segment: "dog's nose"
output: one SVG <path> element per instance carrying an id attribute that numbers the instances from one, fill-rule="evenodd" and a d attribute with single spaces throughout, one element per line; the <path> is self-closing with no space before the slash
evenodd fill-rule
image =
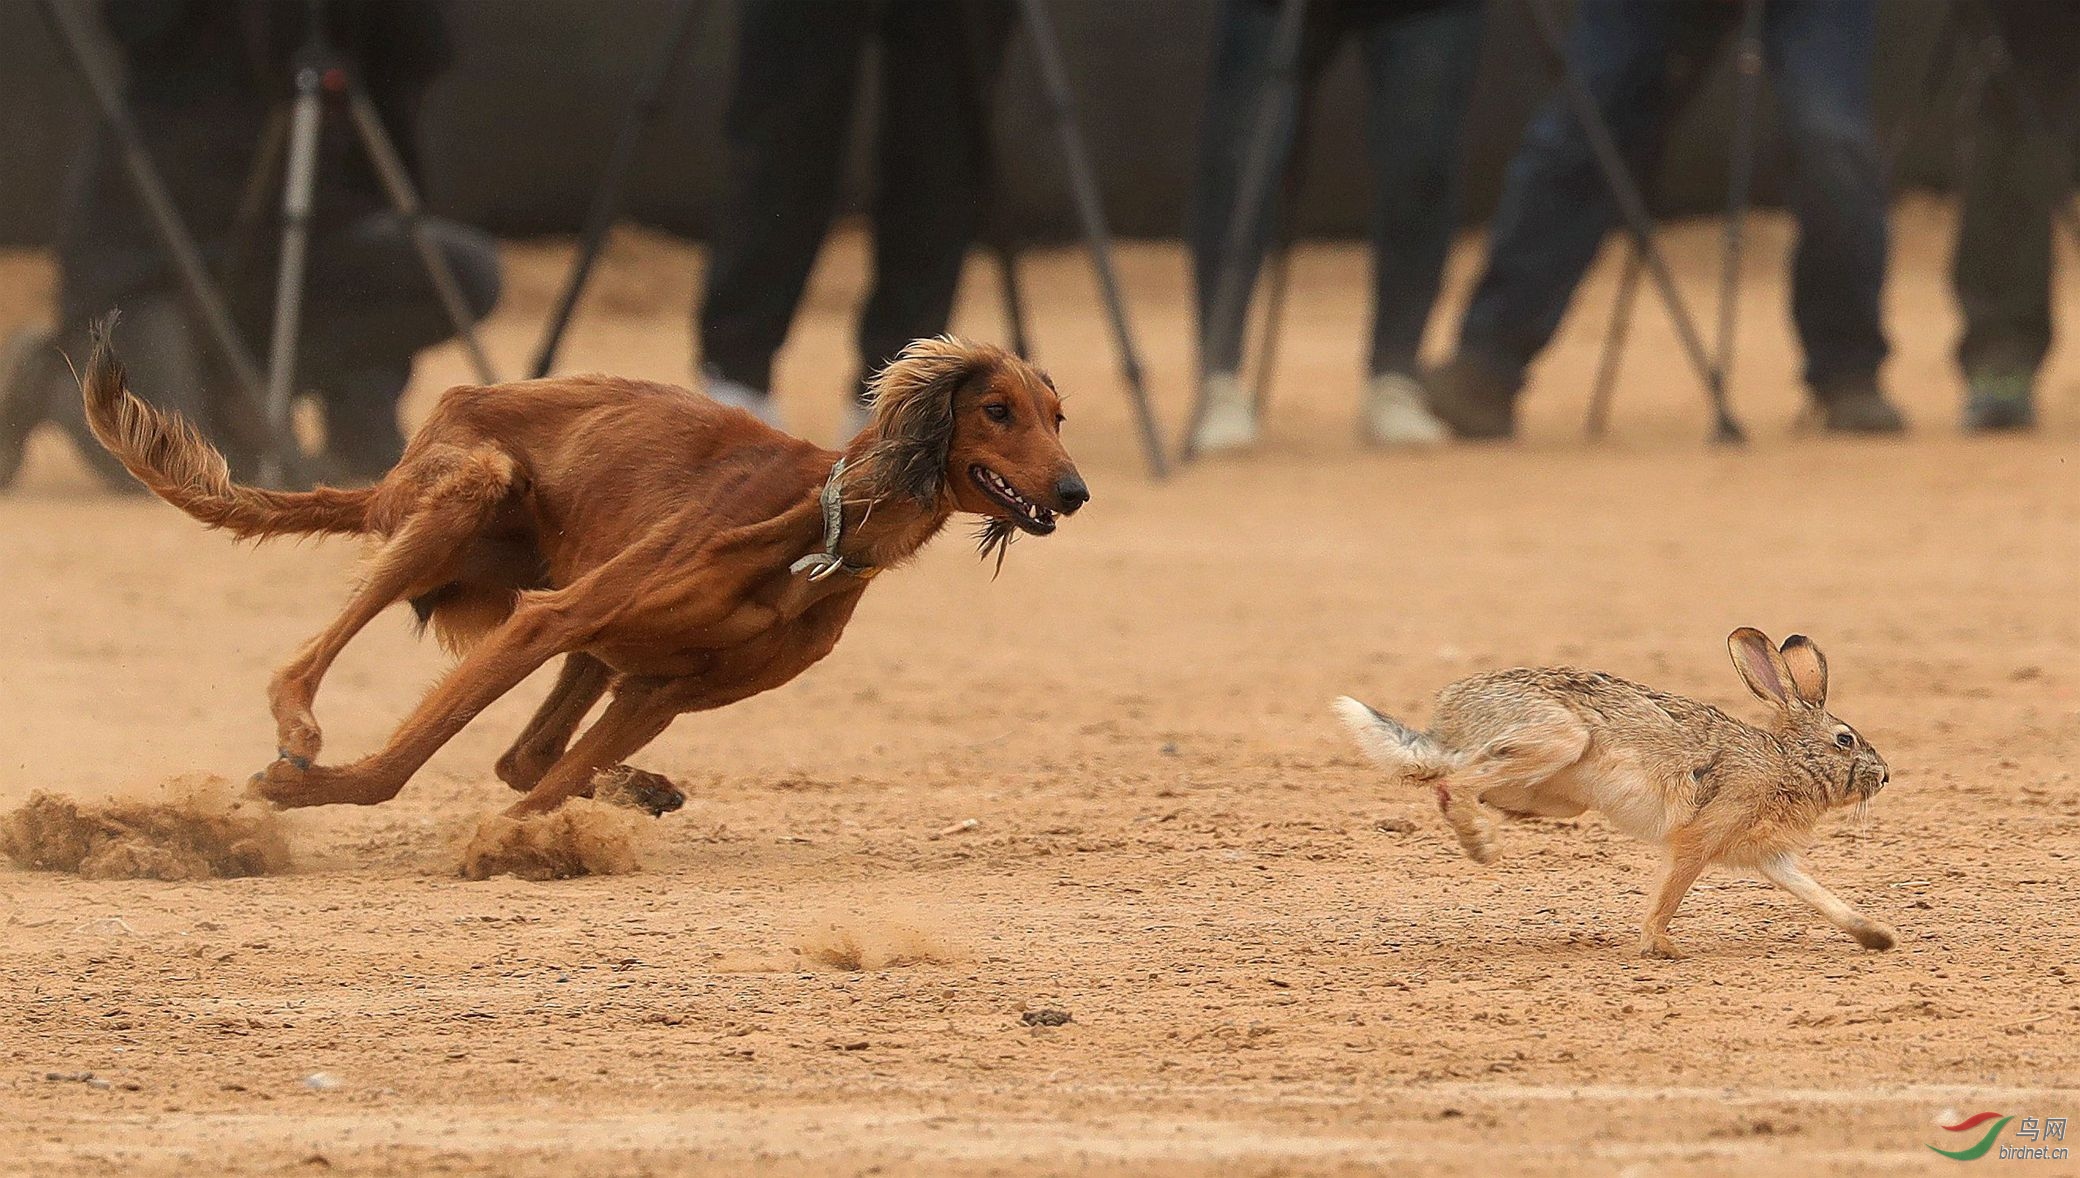
<path id="1" fill-rule="evenodd" d="M 1055 492 L 1064 514 L 1073 514 L 1090 499 L 1090 493 L 1085 483 L 1078 474 L 1071 473 L 1061 477 L 1057 482 Z"/>

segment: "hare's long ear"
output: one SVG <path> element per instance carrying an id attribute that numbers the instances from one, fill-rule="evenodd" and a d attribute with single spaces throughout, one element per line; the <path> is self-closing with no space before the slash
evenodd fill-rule
<path id="1" fill-rule="evenodd" d="M 1003 356 L 998 350 L 946 336 L 914 341 L 872 379 L 873 413 L 868 431 L 872 436 L 863 459 L 861 476 L 870 495 L 905 494 L 928 506 L 936 503 L 943 489 L 955 422 L 955 394 L 970 379 L 993 368 Z"/>
<path id="2" fill-rule="evenodd" d="M 1759 698 L 1787 709 L 1793 706 L 1790 672 L 1781 653 L 1766 635 L 1754 628 L 1742 627 L 1732 632 L 1727 639 L 1733 663 L 1750 690 Z"/>
<path id="3" fill-rule="evenodd" d="M 1803 635 L 1793 634 L 1783 642 L 1780 652 L 1789 673 L 1791 686 L 1797 698 L 1812 709 L 1825 709 L 1828 684 L 1828 666 L 1824 655 L 1810 639 Z"/>

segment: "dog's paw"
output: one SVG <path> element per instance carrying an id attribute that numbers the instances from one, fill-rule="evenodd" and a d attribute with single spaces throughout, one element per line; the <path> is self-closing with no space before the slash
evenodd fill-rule
<path id="1" fill-rule="evenodd" d="M 637 808 L 656 818 L 681 808 L 685 802 L 685 793 L 665 776 L 626 765 L 619 765 L 598 772 L 593 779 L 593 796 L 600 801 Z"/>
<path id="2" fill-rule="evenodd" d="M 277 806 L 293 806 L 304 804 L 303 798 L 310 786 L 309 778 L 313 767 L 308 760 L 290 755 L 284 752 L 281 757 L 248 779 L 248 792 Z"/>
<path id="3" fill-rule="evenodd" d="M 323 734 L 314 717 L 306 710 L 299 715 L 277 721 L 278 756 L 307 768 L 317 759 L 323 749 Z"/>

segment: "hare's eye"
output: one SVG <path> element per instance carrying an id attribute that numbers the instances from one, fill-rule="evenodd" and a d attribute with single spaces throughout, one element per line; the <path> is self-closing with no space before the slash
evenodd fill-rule
<path id="1" fill-rule="evenodd" d="M 1837 734 L 1835 742 L 1839 748 L 1846 749 L 1853 748 L 1856 742 L 1854 734 L 1846 730 Z"/>

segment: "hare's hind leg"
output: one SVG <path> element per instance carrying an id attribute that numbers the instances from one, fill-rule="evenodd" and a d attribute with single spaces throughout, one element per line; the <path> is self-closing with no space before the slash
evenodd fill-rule
<path id="1" fill-rule="evenodd" d="M 1866 948 L 1880 950 L 1892 949 L 1898 937 L 1890 927 L 1865 917 L 1830 892 L 1806 873 L 1796 856 L 1786 853 L 1763 861 L 1758 868 L 1766 878 L 1783 888 L 1820 913 L 1831 923 L 1848 933 Z"/>
<path id="2" fill-rule="evenodd" d="M 1464 767 L 1436 785 L 1439 805 L 1468 856 L 1482 863 L 1492 862 L 1498 853 L 1493 841 L 1492 824 L 1479 806 L 1485 804 L 1515 816 L 1573 816 L 1584 808 L 1567 800 L 1542 797 L 1539 787 L 1581 758 L 1590 740 L 1587 728 L 1564 709 L 1556 709 L 1527 723 L 1513 724 L 1509 731 L 1479 747 Z"/>

